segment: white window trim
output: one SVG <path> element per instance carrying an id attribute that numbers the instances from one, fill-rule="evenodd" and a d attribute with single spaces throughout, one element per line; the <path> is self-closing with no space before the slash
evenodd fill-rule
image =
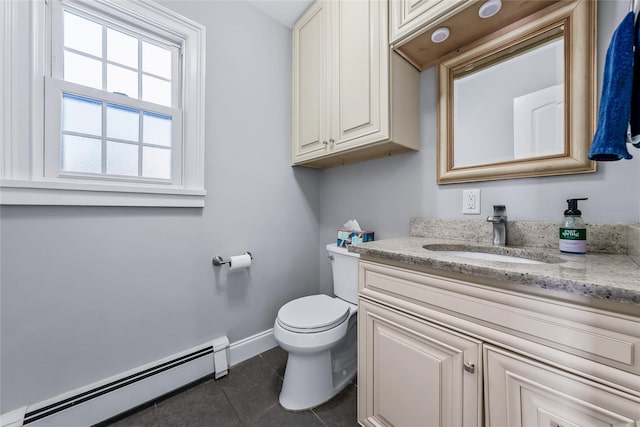
<path id="1" fill-rule="evenodd" d="M 116 14 L 134 15 L 138 18 L 153 25 L 159 25 L 184 40 L 182 66 L 183 91 L 181 105 L 186 113 L 183 117 L 182 172 L 182 185 L 144 184 L 138 183 L 46 178 L 44 174 L 44 110 L 45 76 L 51 76 L 50 48 L 47 44 L 49 27 L 45 0 L 22 1 L 18 0 L 0 1 L 0 20 L 1 42 L 0 65 L 2 72 L 0 80 L 0 148 L 0 205 L 79 205 L 102 206 L 169 206 L 204 207 L 204 179 L 205 27 L 182 17 L 150 0 L 48 0 L 89 8 L 106 5 Z"/>

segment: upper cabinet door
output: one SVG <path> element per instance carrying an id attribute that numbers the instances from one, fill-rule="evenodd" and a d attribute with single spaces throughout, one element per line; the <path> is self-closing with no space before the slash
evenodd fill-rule
<path id="1" fill-rule="evenodd" d="M 333 60 L 333 122 L 334 148 L 340 150 L 383 140 L 389 138 L 389 55 L 387 23 L 388 15 L 388 2 L 378 0 L 331 2 L 333 23 L 332 35 L 334 34 L 332 54 Z"/>
<path id="2" fill-rule="evenodd" d="M 293 56 L 292 65 L 293 88 L 292 133 L 293 142 L 292 147 L 292 157 L 293 163 L 308 158 L 324 154 L 328 149 L 328 116 L 327 112 L 328 94 L 328 81 L 329 69 L 327 42 L 327 4 L 323 1 L 316 1 L 298 21 L 292 31 Z"/>
<path id="3" fill-rule="evenodd" d="M 390 43 L 392 44 L 410 34 L 415 30 L 431 23 L 436 23 L 446 19 L 463 8 L 467 7 L 471 0 L 391 0 L 390 5 L 391 9 L 390 14 Z"/>

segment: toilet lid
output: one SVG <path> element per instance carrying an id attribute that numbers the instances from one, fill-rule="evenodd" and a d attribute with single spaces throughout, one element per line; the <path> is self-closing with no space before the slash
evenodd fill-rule
<path id="1" fill-rule="evenodd" d="M 318 332 L 330 329 L 338 325 L 348 318 L 349 312 L 349 304 L 338 298 L 333 298 L 323 294 L 319 294 L 301 298 L 291 301 L 280 308 L 277 319 L 281 326 L 289 331 L 305 333 Z"/>

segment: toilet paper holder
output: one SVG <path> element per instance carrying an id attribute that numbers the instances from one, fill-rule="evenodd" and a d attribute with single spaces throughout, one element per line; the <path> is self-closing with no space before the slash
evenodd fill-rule
<path id="1" fill-rule="evenodd" d="M 226 264 L 231 264 L 231 260 L 229 259 L 225 260 L 223 257 L 219 256 L 214 256 L 212 260 L 213 267 L 214 266 L 220 266 Z M 249 257 L 253 260 L 253 258 L 252 254 L 248 251 L 247 251 L 243 253 L 250 256 Z"/>

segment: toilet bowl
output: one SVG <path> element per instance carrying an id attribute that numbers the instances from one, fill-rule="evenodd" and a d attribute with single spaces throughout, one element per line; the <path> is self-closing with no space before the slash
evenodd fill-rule
<path id="1" fill-rule="evenodd" d="M 274 326 L 274 337 L 282 348 L 288 352 L 288 356 L 283 385 L 279 400 L 281 405 L 287 410 L 305 410 L 325 403 L 347 386 L 357 372 L 357 270 L 358 254 L 348 252 L 345 248 L 340 248 L 331 243 L 327 248 L 332 263 L 335 298 L 323 294 L 308 296 L 291 301 L 280 308 Z"/>

